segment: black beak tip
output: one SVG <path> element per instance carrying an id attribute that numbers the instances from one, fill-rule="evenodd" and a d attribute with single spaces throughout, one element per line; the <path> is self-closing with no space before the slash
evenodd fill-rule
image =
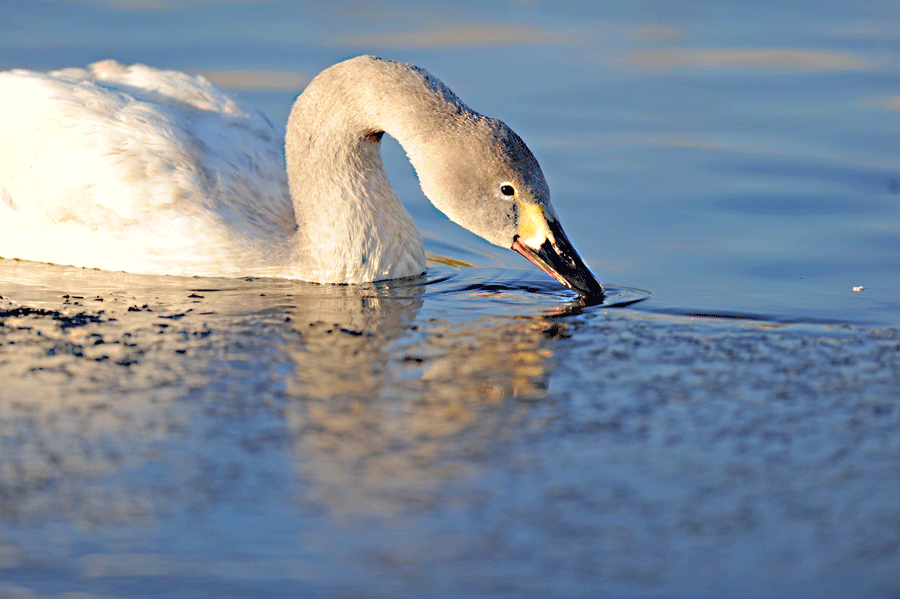
<path id="1" fill-rule="evenodd" d="M 556 237 L 556 244 L 546 240 L 537 250 L 516 240 L 512 248 L 562 284 L 579 294 L 583 301 L 595 304 L 603 301 L 605 294 L 604 287 L 583 261 L 565 236 L 560 231 Z"/>
<path id="2" fill-rule="evenodd" d="M 585 267 L 585 271 L 577 284 L 569 284 L 571 288 L 582 296 L 583 299 L 590 301 L 602 301 L 605 295 L 605 290 L 601 282 L 594 276 L 592 272 Z"/>

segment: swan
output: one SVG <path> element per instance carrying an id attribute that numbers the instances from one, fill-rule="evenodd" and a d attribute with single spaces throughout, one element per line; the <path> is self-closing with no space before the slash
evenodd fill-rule
<path id="1" fill-rule="evenodd" d="M 138 273 L 192 276 L 274 276 L 320 283 L 352 284 L 421 275 L 426 269 L 422 237 L 390 184 L 381 161 L 380 141 L 385 131 L 403 146 L 428 199 L 452 220 L 494 244 L 517 251 L 548 274 L 583 296 L 602 296 L 603 288 L 566 236 L 553 209 L 542 170 L 524 142 L 504 122 L 475 113 L 439 80 L 417 66 L 363 55 L 329 67 L 312 80 L 293 105 L 283 140 L 263 114 L 199 76 L 109 60 L 47 73 L 14 70 L 0 73 L 0 257 Z"/>

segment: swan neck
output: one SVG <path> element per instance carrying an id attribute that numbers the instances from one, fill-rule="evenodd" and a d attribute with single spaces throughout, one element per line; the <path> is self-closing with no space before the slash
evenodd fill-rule
<path id="1" fill-rule="evenodd" d="M 292 109 L 286 133 L 286 158 L 290 191 L 298 219 L 297 248 L 319 262 L 313 268 L 324 271 L 337 269 L 349 273 L 360 268 L 379 270 L 375 278 L 394 278 L 419 274 L 424 270 L 424 251 L 421 238 L 408 212 L 401 204 L 389 182 L 380 156 L 380 140 L 384 131 L 399 141 L 416 166 L 431 131 L 427 118 L 422 119 L 423 101 L 427 115 L 429 104 L 439 108 L 441 102 L 421 93 L 429 88 L 427 74 L 413 67 L 369 57 L 361 57 L 334 66 L 320 73 L 300 96 Z M 388 262 L 401 254 L 399 267 L 393 267 Z M 355 275 L 338 277 L 350 281 Z"/>

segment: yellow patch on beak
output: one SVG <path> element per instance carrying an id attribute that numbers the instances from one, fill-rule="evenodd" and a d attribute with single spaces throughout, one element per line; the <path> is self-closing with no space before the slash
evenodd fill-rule
<path id="1" fill-rule="evenodd" d="M 547 215 L 543 207 L 538 204 L 527 204 L 519 200 L 518 205 L 519 209 L 518 214 L 518 234 L 520 242 L 534 249 L 538 248 L 548 239 L 552 244 L 555 243 L 555 238 L 549 228 Z"/>

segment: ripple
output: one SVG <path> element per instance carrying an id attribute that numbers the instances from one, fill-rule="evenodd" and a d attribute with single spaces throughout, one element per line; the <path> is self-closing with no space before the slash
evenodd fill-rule
<path id="1" fill-rule="evenodd" d="M 605 286 L 606 292 L 602 303 L 597 305 L 609 308 L 624 308 L 651 299 L 653 296 L 652 292 L 636 288 L 623 287 Z"/>
<path id="2" fill-rule="evenodd" d="M 496 268 L 476 268 L 462 270 L 434 268 L 429 270 L 426 284 L 426 296 L 464 297 L 468 300 L 474 297 L 484 297 L 494 299 L 512 300 L 518 303 L 546 299 L 580 308 L 591 307 L 616 308 L 626 307 L 652 298 L 651 292 L 635 288 L 607 285 L 605 295 L 601 298 L 585 298 L 549 278 L 543 278 L 540 274 L 516 269 Z M 523 272 L 528 272 L 528 277 L 522 278 Z"/>

